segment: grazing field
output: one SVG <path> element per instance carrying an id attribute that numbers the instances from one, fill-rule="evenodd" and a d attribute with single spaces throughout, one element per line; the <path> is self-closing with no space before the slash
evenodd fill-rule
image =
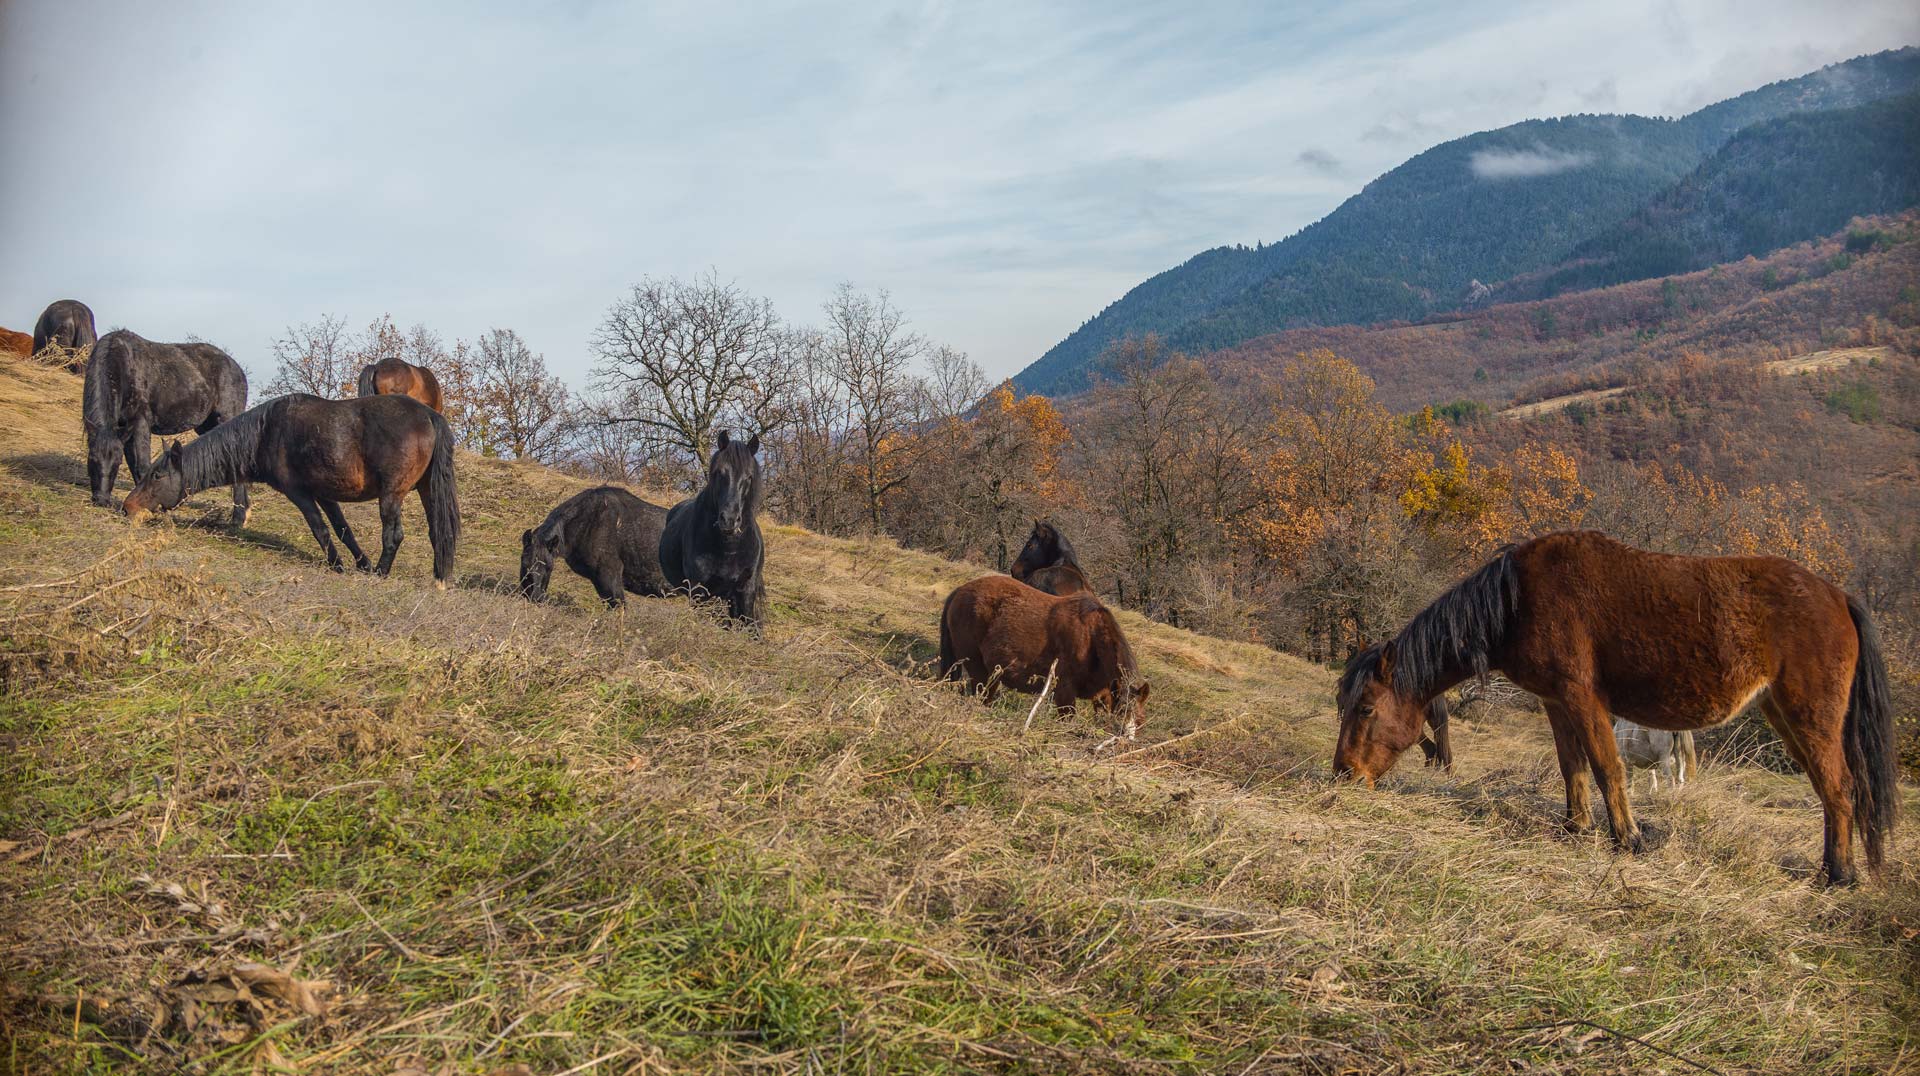
<path id="1" fill-rule="evenodd" d="M 1218 641 L 1121 614 L 1154 688 L 1141 741 L 1095 755 L 1109 731 L 1087 716 L 1063 721 L 1010 694 L 989 710 L 929 680 L 939 599 L 982 568 L 772 525 L 767 638 L 725 630 L 679 601 L 634 599 L 623 613 L 602 610 L 585 581 L 559 570 L 547 606 L 511 594 L 521 532 L 582 484 L 540 468 L 462 456 L 459 586 L 436 593 L 417 500 L 392 579 L 329 574 L 292 506 L 259 486 L 248 530 L 225 533 L 226 491 L 210 491 L 142 530 L 86 503 L 75 377 L 53 368 L 0 366 L 0 998 L 0 1067 L 10 1072 L 598 1073 L 707 1071 L 1342 1072 L 1888 1072 L 1920 1068 L 1920 857 L 1912 790 L 1883 883 L 1830 893 L 1809 883 L 1821 818 L 1805 779 L 1710 757 L 1701 779 L 1638 805 L 1664 844 L 1637 858 L 1557 831 L 1561 782 L 1543 719 L 1519 712 L 1472 710 L 1455 725 L 1456 773 L 1399 769 L 1374 791 L 1329 783 L 1332 672 L 1253 646 Z M 372 505 L 346 506 L 361 536 L 378 534 Z"/>

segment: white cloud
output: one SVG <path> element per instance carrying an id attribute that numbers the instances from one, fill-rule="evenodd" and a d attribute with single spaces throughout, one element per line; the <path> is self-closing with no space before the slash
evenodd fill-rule
<path id="1" fill-rule="evenodd" d="M 1505 180 L 1548 176 L 1586 166 L 1596 159 L 1593 153 L 1555 150 L 1542 146 L 1518 150 L 1479 150 L 1470 155 L 1469 167 L 1477 177 L 1490 180 Z"/>

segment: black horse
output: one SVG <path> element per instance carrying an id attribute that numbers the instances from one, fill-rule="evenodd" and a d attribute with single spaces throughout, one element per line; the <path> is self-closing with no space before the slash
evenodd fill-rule
<path id="1" fill-rule="evenodd" d="M 670 511 L 659 543 L 659 562 L 668 585 L 698 597 L 726 601 L 728 616 L 758 630 L 765 593 L 763 578 L 764 544 L 756 518 L 762 495 L 757 433 L 744 445 L 732 440 L 724 429 L 718 436 L 718 448 L 710 461 L 707 485 L 694 497 L 681 502 Z"/>
<path id="2" fill-rule="evenodd" d="M 402 538 L 400 517 L 403 495 L 417 487 L 427 518 L 437 585 L 443 588 L 452 575 L 460 524 L 453 463 L 454 437 L 442 416 L 409 397 L 388 395 L 335 401 L 304 394 L 277 397 L 211 430 L 186 447 L 174 442 L 124 503 L 126 514 L 137 521 L 155 509 L 170 510 L 195 491 L 231 482 L 264 481 L 288 497 L 301 512 L 334 571 L 344 570 L 342 560 L 327 531 L 329 521 L 359 568 L 387 575 Z M 358 502 L 377 499 L 384 533 L 378 566 L 370 565 L 342 515 L 338 502 Z"/>
<path id="3" fill-rule="evenodd" d="M 151 463 L 151 435 L 173 435 L 191 430 L 203 435 L 242 414 L 247 409 L 248 381 L 239 363 L 218 348 L 206 343 L 167 344 L 150 341 L 123 329 L 99 341 L 87 366 L 83 392 L 83 422 L 87 444 L 89 481 L 94 505 L 110 508 L 122 454 L 136 485 L 147 476 Z M 232 526 L 244 526 L 249 504 L 246 478 L 234 480 Z"/>
<path id="4" fill-rule="evenodd" d="M 520 580 L 522 593 L 532 601 L 544 600 L 556 557 L 564 561 L 572 570 L 591 581 L 602 600 L 611 608 L 624 604 L 626 591 L 645 596 L 663 596 L 671 590 L 660 568 L 660 546 L 669 511 L 616 486 L 602 486 L 579 493 L 556 507 L 538 527 L 523 532 Z"/>
<path id="5" fill-rule="evenodd" d="M 1042 520 L 1036 522 L 1025 544 L 1009 570 L 1012 577 L 1045 592 L 1059 596 L 1095 593 L 1079 565 L 1073 549 L 1065 537 L 1049 522 Z"/>
<path id="6" fill-rule="evenodd" d="M 37 356 L 51 345 L 74 351 L 83 351 L 92 347 L 97 341 L 94 316 L 91 310 L 78 300 L 62 299 L 50 304 L 36 321 L 33 336 L 33 354 Z M 84 354 L 76 357 L 68 366 L 75 372 L 81 372 L 85 367 L 88 358 Z"/>

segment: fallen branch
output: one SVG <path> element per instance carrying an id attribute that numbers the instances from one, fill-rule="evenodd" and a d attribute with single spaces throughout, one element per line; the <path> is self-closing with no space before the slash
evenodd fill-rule
<path id="1" fill-rule="evenodd" d="M 1030 730 L 1032 724 L 1042 704 L 1050 698 L 1056 675 L 1058 660 L 1057 658 L 1050 664 L 1048 674 L 1044 685 L 1029 712 L 1023 725 L 1023 734 Z"/>

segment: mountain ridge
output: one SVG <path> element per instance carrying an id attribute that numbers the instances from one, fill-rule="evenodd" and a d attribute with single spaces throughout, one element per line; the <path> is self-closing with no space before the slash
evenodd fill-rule
<path id="1" fill-rule="evenodd" d="M 1791 114 L 1853 107 L 1920 86 L 1920 48 L 1908 47 L 1857 58 L 1761 87 L 1673 120 L 1623 115 L 1584 115 L 1528 120 L 1433 146 L 1371 181 L 1332 212 L 1276 244 L 1213 247 L 1136 285 L 1015 376 L 1015 385 L 1026 391 L 1064 394 L 1084 388 L 1091 368 L 1107 345 L 1129 336 L 1157 333 L 1176 349 L 1209 351 L 1289 328 L 1417 319 L 1458 304 L 1474 281 L 1500 281 L 1557 265 L 1581 244 L 1617 225 L 1694 171 L 1711 152 L 1752 124 Z"/>

